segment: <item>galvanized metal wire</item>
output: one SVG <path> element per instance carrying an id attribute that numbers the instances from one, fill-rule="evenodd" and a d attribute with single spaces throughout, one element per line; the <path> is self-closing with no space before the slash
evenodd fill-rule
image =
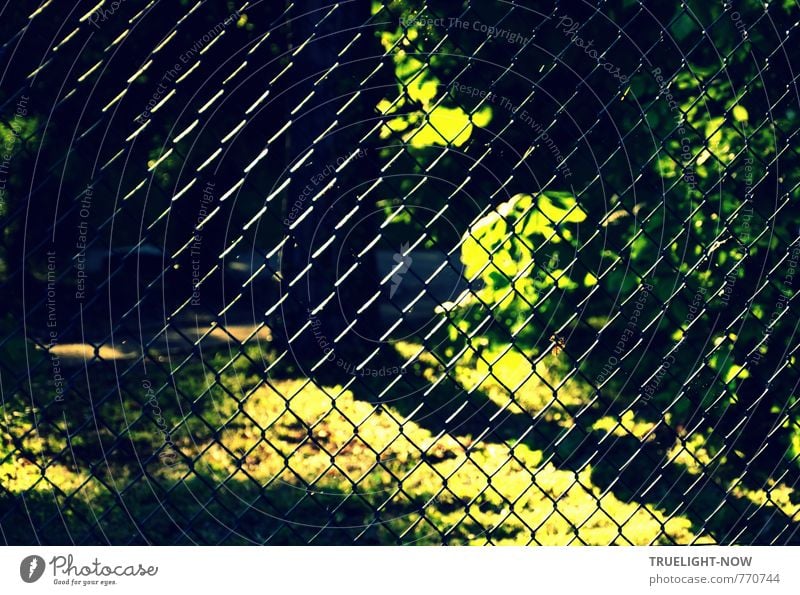
<path id="1" fill-rule="evenodd" d="M 721 5 L 639 2 L 546 4 L 403 2 L 210 3 L 206 0 L 177 4 L 126 2 L 43 3 L 29 14 L 16 7 L 3 20 L 2 162 L 0 293 L 6 308 L 0 341 L 3 448 L 0 452 L 0 534 L 6 543 L 399 544 L 797 544 L 800 440 L 797 409 L 797 148 L 796 3 Z"/>

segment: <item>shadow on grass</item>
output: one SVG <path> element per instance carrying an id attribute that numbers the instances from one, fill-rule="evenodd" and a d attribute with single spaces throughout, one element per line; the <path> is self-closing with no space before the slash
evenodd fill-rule
<path id="1" fill-rule="evenodd" d="M 509 444 L 521 443 L 539 451 L 559 469 L 579 471 L 590 464 L 592 484 L 626 502 L 636 502 L 663 511 L 667 518 L 682 516 L 690 519 L 694 533 L 713 537 L 719 543 L 763 545 L 768 544 L 800 544 L 800 508 L 787 500 L 790 509 L 798 508 L 798 512 L 788 512 L 778 506 L 768 506 L 759 476 L 751 472 L 748 483 L 736 476 L 744 467 L 744 461 L 729 460 L 726 466 L 717 461 L 698 470 L 696 464 L 687 465 L 675 455 L 675 443 L 680 441 L 671 430 L 658 430 L 642 438 L 624 432 L 620 435 L 591 427 L 600 415 L 582 411 L 582 407 L 566 407 L 570 424 L 557 423 L 550 416 L 510 412 L 478 390 L 468 393 L 455 380 L 447 379 L 421 397 L 394 400 L 391 406 L 402 415 L 412 415 L 414 420 L 434 434 L 442 432 L 490 442 Z M 405 389 L 420 396 L 431 387 L 426 378 L 408 377 Z M 370 400 L 375 390 L 367 387 L 363 390 L 353 389 L 363 399 Z M 792 486 L 792 472 L 785 472 L 783 480 Z M 728 447 L 728 459 L 736 459 L 735 449 Z"/>

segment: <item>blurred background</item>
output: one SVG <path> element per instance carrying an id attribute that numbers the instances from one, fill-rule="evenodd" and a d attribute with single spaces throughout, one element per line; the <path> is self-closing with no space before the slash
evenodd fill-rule
<path id="1" fill-rule="evenodd" d="M 6 544 L 514 544 L 519 545 L 800 544 L 797 295 L 800 273 L 796 46 L 800 8 L 796 0 L 721 2 L 635 1 L 535 3 L 369 0 L 282 2 L 51 1 L 2 8 L 0 107 L 0 537 Z"/>

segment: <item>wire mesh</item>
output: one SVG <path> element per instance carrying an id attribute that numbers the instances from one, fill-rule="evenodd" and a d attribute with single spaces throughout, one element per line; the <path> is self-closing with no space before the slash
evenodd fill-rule
<path id="1" fill-rule="evenodd" d="M 798 3 L 653 2 L 551 3 L 402 1 L 124 2 L 44 2 L 37 9 L 6 8 L 2 50 L 0 239 L 2 449 L 0 453 L 0 533 L 7 544 L 797 544 L 799 435 L 795 283 L 798 268 L 797 77 L 793 71 Z"/>

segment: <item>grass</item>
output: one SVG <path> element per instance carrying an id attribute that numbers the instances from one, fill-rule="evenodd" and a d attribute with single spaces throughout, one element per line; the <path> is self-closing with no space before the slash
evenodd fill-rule
<path id="1" fill-rule="evenodd" d="M 658 503 L 631 499 L 618 482 L 621 451 L 569 466 L 554 447 L 531 440 L 477 439 L 473 433 L 445 431 L 428 423 L 424 415 L 410 417 L 402 402 L 376 403 L 357 397 L 352 386 L 320 386 L 301 378 L 273 378 L 264 384 L 243 358 L 219 372 L 226 357 L 210 358 L 211 368 L 187 367 L 171 377 L 184 394 L 195 397 L 193 406 L 179 408 L 168 390 L 157 395 L 164 419 L 182 420 L 169 437 L 185 457 L 172 467 L 162 464 L 155 455 L 164 441 L 152 421 L 142 395 L 102 403 L 75 416 L 96 412 L 114 428 L 129 428 L 121 437 L 90 428 L 68 442 L 59 433 L 57 420 L 45 420 L 32 432 L 31 413 L 6 406 L 0 466 L 3 537 L 10 543 L 216 543 L 419 544 L 593 544 L 714 543 L 708 529 L 696 520 L 719 503 L 707 491 L 699 494 L 700 501 L 677 512 L 667 498 Z M 575 410 L 584 403 L 578 383 L 559 385 L 554 367 L 540 369 L 544 378 L 533 376 L 519 357 L 491 365 L 492 377 L 483 378 L 490 367 L 476 364 L 472 355 L 453 368 L 461 383 L 516 419 L 536 419 L 562 437 L 575 431 Z M 599 443 L 613 439 L 639 446 L 647 440 L 652 424 L 628 414 L 619 418 L 595 412 L 590 428 Z M 668 449 L 672 464 L 689 479 L 713 459 L 697 437 Z M 735 496 L 750 505 L 797 514 L 791 489 L 777 484 L 770 493 L 737 486 Z M 422 382 L 432 382 L 440 372 L 431 354 L 422 354 L 416 370 Z M 732 519 L 712 516 L 722 529 Z M 417 346 L 401 344 L 399 351 L 417 352 Z"/>

